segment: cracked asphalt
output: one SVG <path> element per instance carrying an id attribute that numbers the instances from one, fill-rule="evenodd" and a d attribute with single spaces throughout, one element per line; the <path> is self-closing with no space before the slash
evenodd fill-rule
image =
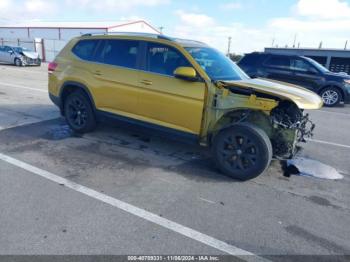
<path id="1" fill-rule="evenodd" d="M 115 123 L 100 125 L 96 132 L 80 136 L 74 135 L 60 116 L 58 110 L 49 100 L 47 93 L 47 74 L 45 66 L 20 68 L 0 64 L 0 153 L 4 154 L 155 214 L 260 256 L 283 255 L 350 255 L 350 190 L 350 105 L 311 111 L 311 118 L 317 125 L 314 140 L 305 145 L 302 156 L 320 161 L 334 167 L 345 176 L 343 180 L 335 181 L 298 176 L 284 177 L 279 161 L 274 161 L 266 173 L 255 180 L 242 183 L 223 176 L 216 170 L 207 150 L 163 137 L 158 137 L 145 130 L 122 126 Z M 0 255 L 39 254 L 52 255 L 107 254 L 112 255 L 151 254 L 205 254 L 220 255 L 221 251 L 165 228 L 54 183 L 23 169 L 0 160 Z"/>

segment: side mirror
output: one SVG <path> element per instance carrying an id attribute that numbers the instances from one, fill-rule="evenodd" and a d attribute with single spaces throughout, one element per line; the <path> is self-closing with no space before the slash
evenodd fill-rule
<path id="1" fill-rule="evenodd" d="M 14 53 L 13 50 L 8 50 L 8 53 L 13 54 Z"/>
<path id="2" fill-rule="evenodd" d="M 197 74 L 194 68 L 190 67 L 178 67 L 174 72 L 174 76 L 177 78 L 189 81 L 197 81 L 198 79 Z"/>

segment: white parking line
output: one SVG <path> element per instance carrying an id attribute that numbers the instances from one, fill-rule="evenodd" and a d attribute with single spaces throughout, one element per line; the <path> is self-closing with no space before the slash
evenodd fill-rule
<path id="1" fill-rule="evenodd" d="M 321 110 L 317 110 L 314 112 L 318 112 L 332 114 L 336 114 L 345 116 L 349 116 L 350 118 L 350 114 L 348 113 L 337 112 L 331 111 Z"/>
<path id="2" fill-rule="evenodd" d="M 29 73 L 31 74 L 32 73 L 40 73 L 42 75 L 43 73 L 47 73 L 47 71 L 33 70 L 27 70 L 23 68 L 19 68 L 11 66 L 0 66 L 0 70 L 10 70 Z"/>
<path id="3" fill-rule="evenodd" d="M 29 90 L 41 92 L 46 93 L 48 93 L 48 90 L 41 89 L 29 87 L 21 85 L 17 85 L 8 83 L 4 83 L 2 82 L 1 81 L 0 86 L 5 86 L 17 88 Z"/>
<path id="4" fill-rule="evenodd" d="M 345 145 L 331 142 L 324 141 L 315 139 L 307 139 L 307 141 L 311 142 L 324 144 L 331 145 L 344 148 L 350 149 L 350 146 L 349 145 Z"/>
<path id="5" fill-rule="evenodd" d="M 244 250 L 207 235 L 195 230 L 172 221 L 159 216 L 155 214 L 122 201 L 71 181 L 44 170 L 31 165 L 6 155 L 0 153 L 0 160 L 1 160 L 39 176 L 83 194 L 129 213 L 170 230 L 219 250 L 228 254 L 239 257 L 244 256 L 242 259 L 248 261 L 270 261 L 266 259 Z"/>

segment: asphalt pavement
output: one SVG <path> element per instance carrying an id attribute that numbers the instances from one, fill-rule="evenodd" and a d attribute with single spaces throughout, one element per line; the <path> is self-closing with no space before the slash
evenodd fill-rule
<path id="1" fill-rule="evenodd" d="M 0 255 L 34 254 L 65 255 L 96 254 L 121 255 L 141 254 L 210 255 L 246 253 L 274 260 L 270 255 L 350 255 L 350 136 L 350 105 L 308 112 L 316 125 L 315 137 L 304 146 L 301 156 L 317 160 L 335 167 L 345 178 L 337 181 L 298 176 L 284 177 L 279 161 L 274 161 L 266 173 L 254 180 L 246 182 L 238 182 L 221 175 L 215 167 L 207 151 L 199 147 L 156 136 L 142 130 L 120 127 L 117 123 L 100 125 L 96 132 L 80 136 L 72 134 L 56 108 L 48 98 L 46 66 L 20 68 L 12 66 L 0 65 Z"/>

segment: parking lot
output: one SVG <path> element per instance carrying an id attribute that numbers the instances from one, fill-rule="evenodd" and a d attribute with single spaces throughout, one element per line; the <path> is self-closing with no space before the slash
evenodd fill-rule
<path id="1" fill-rule="evenodd" d="M 246 182 L 238 182 L 221 175 L 215 168 L 206 150 L 170 139 L 155 136 L 144 130 L 118 126 L 118 123 L 100 125 L 96 132 L 81 136 L 73 134 L 60 116 L 58 110 L 49 100 L 47 92 L 47 64 L 40 67 L 19 67 L 0 65 L 0 254 L 66 255 L 89 254 L 128 255 L 135 254 L 152 255 L 161 254 L 256 255 L 275 259 L 270 255 L 350 255 L 350 105 L 323 109 L 309 112 L 316 125 L 315 135 L 302 152 L 302 156 L 320 161 L 335 168 L 343 175 L 345 179 L 334 181 L 294 175 L 285 178 L 279 161 L 275 161 L 265 174 L 254 180 Z"/>

